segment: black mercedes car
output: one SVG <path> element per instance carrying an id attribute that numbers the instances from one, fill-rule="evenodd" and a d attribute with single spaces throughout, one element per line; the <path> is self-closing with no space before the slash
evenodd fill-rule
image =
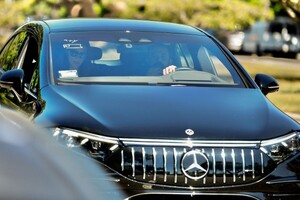
<path id="1" fill-rule="evenodd" d="M 72 149 L 85 149 L 85 154 L 104 166 L 111 178 L 109 180 L 118 183 L 126 193 L 128 199 L 213 199 L 217 197 L 226 199 L 300 199 L 300 125 L 273 105 L 266 97 L 268 93 L 277 91 L 279 86 L 276 80 L 268 75 L 258 74 L 253 80 L 228 50 L 212 36 L 198 28 L 185 25 L 151 21 L 111 19 L 61 19 L 59 20 L 33 21 L 18 28 L 0 52 L 0 67 L 1 105 L 24 113 L 37 124 L 45 128 L 59 141 Z"/>

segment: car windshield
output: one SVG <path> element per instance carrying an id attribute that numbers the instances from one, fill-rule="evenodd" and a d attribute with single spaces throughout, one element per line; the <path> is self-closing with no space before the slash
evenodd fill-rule
<path id="1" fill-rule="evenodd" d="M 124 84 L 179 85 L 199 85 L 203 84 L 216 85 L 222 85 L 236 87 L 244 87 L 243 82 L 229 60 L 214 42 L 206 36 L 168 33 L 143 32 L 125 31 L 90 31 L 88 32 L 74 32 L 52 33 L 50 38 L 51 44 L 52 74 L 57 84 L 95 84 Z M 164 74 L 162 71 L 169 66 L 177 69 Z"/>

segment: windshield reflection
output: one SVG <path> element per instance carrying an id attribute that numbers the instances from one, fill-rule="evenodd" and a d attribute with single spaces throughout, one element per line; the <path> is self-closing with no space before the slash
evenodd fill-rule
<path id="1" fill-rule="evenodd" d="M 51 34 L 53 74 L 57 81 L 68 83 L 68 82 L 87 83 L 91 82 L 100 83 L 163 84 L 171 85 L 176 84 L 202 84 L 242 85 L 242 82 L 234 68 L 220 50 L 217 45 L 208 39 L 201 36 L 165 33 L 103 31 L 99 32 L 59 33 Z"/>

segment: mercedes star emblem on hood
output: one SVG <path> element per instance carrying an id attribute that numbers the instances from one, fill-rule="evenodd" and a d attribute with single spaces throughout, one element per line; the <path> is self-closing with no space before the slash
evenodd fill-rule
<path id="1" fill-rule="evenodd" d="M 190 136 L 194 134 L 194 131 L 191 129 L 187 129 L 186 128 L 185 133 Z"/>

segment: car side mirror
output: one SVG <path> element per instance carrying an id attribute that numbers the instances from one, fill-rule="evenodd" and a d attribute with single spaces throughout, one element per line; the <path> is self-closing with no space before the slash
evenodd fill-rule
<path id="1" fill-rule="evenodd" d="M 257 74 L 255 77 L 255 81 L 258 86 L 264 95 L 267 95 L 269 93 L 275 92 L 279 90 L 279 85 L 277 81 L 274 77 L 264 74 Z"/>
<path id="2" fill-rule="evenodd" d="M 0 87 L 12 90 L 15 94 L 20 102 L 22 100 L 25 94 L 24 87 L 23 78 L 24 80 L 24 71 L 21 69 L 14 69 L 4 72 L 0 78 Z"/>

